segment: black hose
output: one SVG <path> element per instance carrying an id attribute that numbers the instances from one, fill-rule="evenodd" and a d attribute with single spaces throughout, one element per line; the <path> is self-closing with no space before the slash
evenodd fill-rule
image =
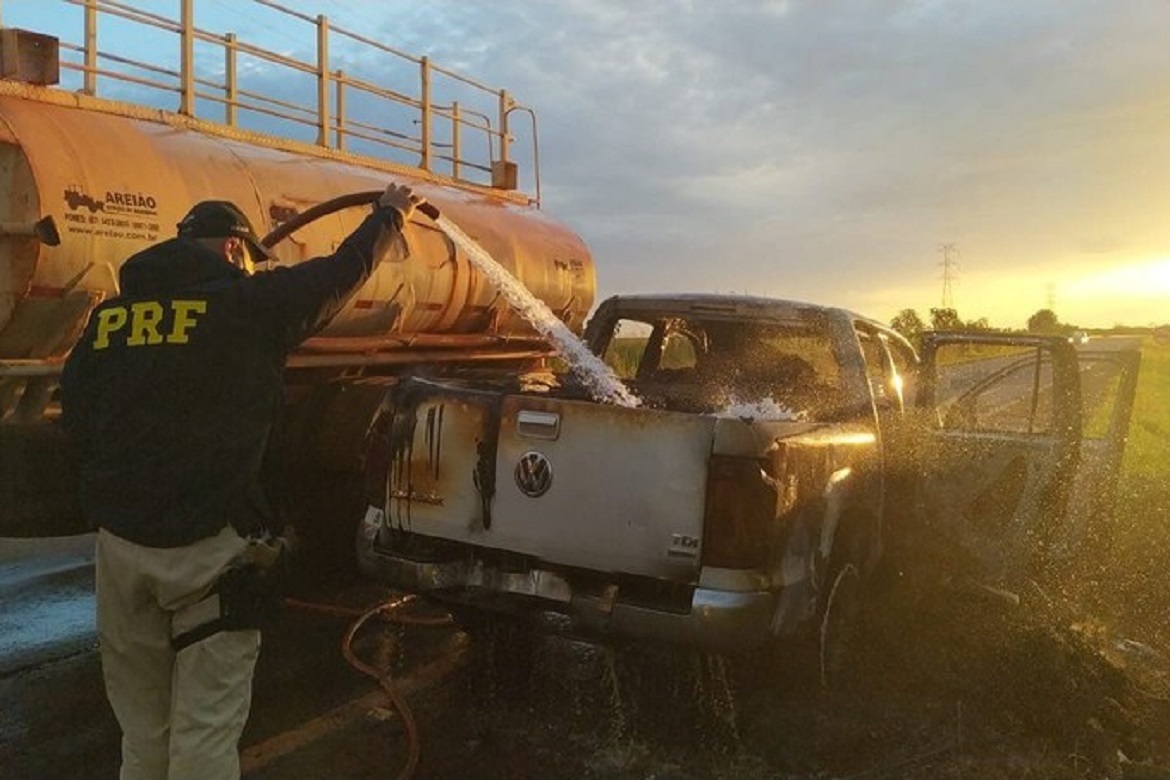
<path id="1" fill-rule="evenodd" d="M 261 239 L 261 243 L 269 249 L 306 224 L 343 209 L 373 203 L 383 194 L 384 190 L 376 190 L 351 193 L 336 197 L 318 204 L 300 213 L 277 227 Z M 418 211 L 433 219 L 438 219 L 441 211 L 427 201 L 416 206 Z"/>

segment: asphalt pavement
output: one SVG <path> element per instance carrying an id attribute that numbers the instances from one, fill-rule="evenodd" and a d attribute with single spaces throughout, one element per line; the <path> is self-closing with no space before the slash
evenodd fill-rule
<path id="1" fill-rule="evenodd" d="M 18 539 L 0 538 L 0 648 L 0 676 L 93 649 L 96 644 L 94 613 L 93 533 L 55 539 Z"/>

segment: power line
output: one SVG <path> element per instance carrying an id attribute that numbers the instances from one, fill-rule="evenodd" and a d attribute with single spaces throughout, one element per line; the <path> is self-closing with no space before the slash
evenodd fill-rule
<path id="1" fill-rule="evenodd" d="M 941 245 L 940 250 L 944 259 L 938 264 L 943 268 L 942 279 L 943 283 L 942 292 L 942 308 L 947 309 L 954 309 L 953 283 L 957 280 L 960 264 L 958 258 L 959 253 L 956 245 L 950 243 Z"/>

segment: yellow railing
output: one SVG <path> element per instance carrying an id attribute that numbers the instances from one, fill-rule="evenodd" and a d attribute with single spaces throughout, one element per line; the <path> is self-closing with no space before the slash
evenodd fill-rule
<path id="1" fill-rule="evenodd" d="M 309 62 L 240 40 L 234 33 L 215 34 L 194 26 L 195 0 L 180 0 L 180 18 L 172 19 L 120 0 L 62 0 L 65 4 L 79 7 L 84 15 L 82 42 L 61 41 L 61 69 L 81 74 L 81 92 L 96 96 L 106 79 L 134 86 L 149 103 L 148 93 L 178 95 L 177 113 L 240 127 L 244 118 L 249 129 L 289 137 L 306 132 L 318 146 L 373 156 L 406 164 L 465 183 L 508 190 L 518 189 L 518 177 L 511 147 L 516 140 L 509 132 L 509 116 L 517 110 L 527 114 L 532 165 L 530 201 L 539 205 L 540 189 L 536 114 L 516 101 L 505 89 L 495 89 L 459 73 L 331 23 L 326 15 L 311 16 L 285 7 L 272 0 L 250 0 L 251 4 L 312 27 L 315 35 L 314 57 Z M 175 34 L 179 45 L 176 69 L 99 47 L 99 23 L 106 16 Z M 357 58 L 381 57 L 387 66 L 417 68 L 417 92 L 411 95 L 334 67 L 329 45 L 339 41 Z M 312 97 L 308 102 L 245 88 L 241 72 L 241 58 L 268 69 L 306 75 L 316 81 Z M 397 111 L 408 120 L 396 128 L 353 116 L 388 115 Z M 220 50 L 222 66 L 208 66 L 209 57 L 196 57 L 196 45 Z M 196 111 L 209 103 L 220 108 L 222 116 L 206 116 Z"/>

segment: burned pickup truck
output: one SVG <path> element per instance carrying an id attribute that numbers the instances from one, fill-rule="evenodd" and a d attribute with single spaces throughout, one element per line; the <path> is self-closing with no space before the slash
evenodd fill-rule
<path id="1" fill-rule="evenodd" d="M 361 570 L 392 585 L 443 599 L 460 615 L 497 611 L 552 616 L 554 624 L 594 634 L 661 640 L 723 650 L 746 650 L 776 638 L 808 636 L 830 651 L 892 541 L 918 530 L 941 534 L 965 551 L 963 564 L 994 585 L 1048 556 L 1071 550 L 1077 538 L 1106 523 L 1112 499 L 1084 489 L 1079 473 L 1103 485 L 1118 468 L 1136 372 L 1136 353 L 1120 349 L 1091 357 L 1062 337 L 932 334 L 919 355 L 903 337 L 880 323 L 840 309 L 741 296 L 633 296 L 608 299 L 591 319 L 583 338 L 641 402 L 628 407 L 594 402 L 572 374 L 405 379 L 388 393 L 367 437 L 366 488 L 368 508 L 357 538 Z"/>

